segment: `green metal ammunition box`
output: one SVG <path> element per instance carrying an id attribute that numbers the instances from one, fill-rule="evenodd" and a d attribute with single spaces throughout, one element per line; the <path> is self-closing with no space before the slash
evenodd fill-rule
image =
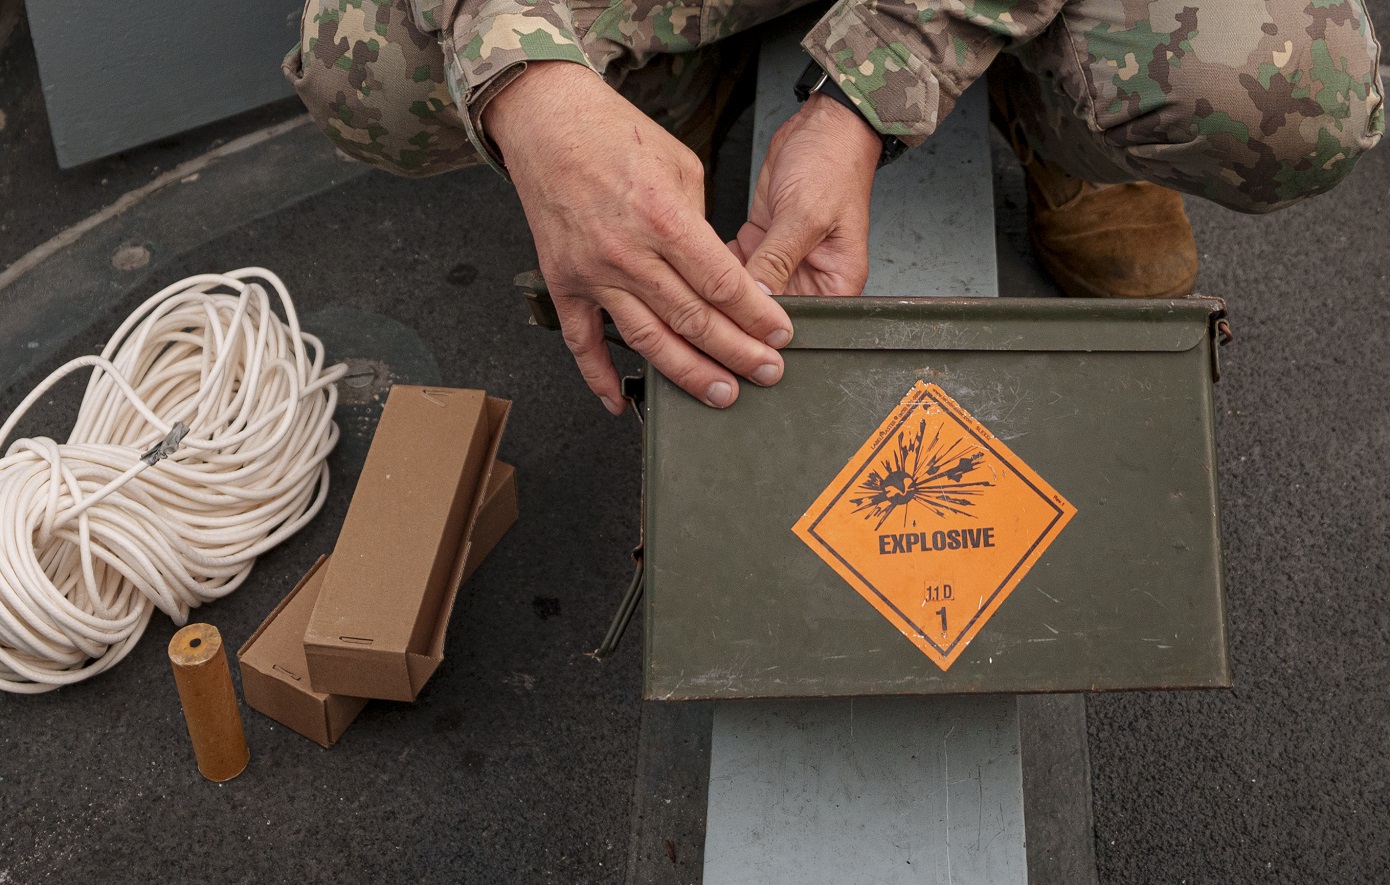
<path id="1" fill-rule="evenodd" d="M 738 401 L 726 411 L 708 409 L 649 369 L 645 403 L 646 698 L 653 699 L 955 694 L 1216 687 L 1229 685 L 1212 398 L 1224 304 L 1216 299 L 1135 302 L 1047 299 L 791 299 L 782 300 L 796 327 L 782 382 L 766 390 L 744 383 Z"/>

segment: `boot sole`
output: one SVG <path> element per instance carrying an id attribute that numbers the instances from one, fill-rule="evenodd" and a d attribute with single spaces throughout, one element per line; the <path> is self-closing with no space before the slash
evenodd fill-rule
<path id="1" fill-rule="evenodd" d="M 1030 233 L 1030 242 L 1041 265 L 1066 296 L 1072 297 L 1170 300 L 1185 299 L 1191 296 L 1195 289 L 1195 279 L 1180 284 L 1165 292 L 1149 295 L 1122 295 L 1100 289 L 1082 278 L 1070 272 L 1064 263 L 1057 258 Z"/>

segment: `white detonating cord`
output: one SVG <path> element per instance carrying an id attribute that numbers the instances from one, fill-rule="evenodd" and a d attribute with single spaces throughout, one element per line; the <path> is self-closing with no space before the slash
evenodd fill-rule
<path id="1" fill-rule="evenodd" d="M 85 367 L 93 370 L 67 444 L 42 437 L 16 440 L 0 460 L 0 690 L 35 694 L 91 677 L 114 666 L 133 649 L 157 607 L 182 626 L 193 608 L 229 594 L 247 578 L 257 557 L 295 533 L 318 513 L 329 491 L 326 458 L 337 442 L 335 382 L 347 371 L 343 364 L 325 368 L 321 341 L 301 331 L 289 294 L 279 278 L 262 268 L 246 268 L 223 275 L 199 275 L 180 281 L 151 297 L 118 329 L 100 355 L 73 359 L 46 378 L 0 426 L 1 446 L 28 410 L 62 378 Z M 268 289 L 277 295 L 287 321 L 273 313 Z"/>

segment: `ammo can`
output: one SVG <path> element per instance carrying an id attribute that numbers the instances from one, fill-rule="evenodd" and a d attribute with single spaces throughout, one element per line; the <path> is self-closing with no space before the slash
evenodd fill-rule
<path id="1" fill-rule="evenodd" d="M 910 299 L 782 299 L 796 327 L 782 382 L 767 390 L 744 384 L 738 402 L 723 412 L 703 406 L 649 369 L 645 398 L 645 697 L 662 700 L 1199 688 L 1229 686 L 1212 396 L 1225 311 L 1220 300 Z"/>

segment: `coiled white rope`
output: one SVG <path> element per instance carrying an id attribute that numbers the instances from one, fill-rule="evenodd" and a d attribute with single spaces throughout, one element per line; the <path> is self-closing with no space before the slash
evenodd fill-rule
<path id="1" fill-rule="evenodd" d="M 14 441 L 0 461 L 0 690 L 38 693 L 91 677 L 114 666 L 133 649 L 156 607 L 182 626 L 192 608 L 229 594 L 247 578 L 257 557 L 286 539 L 319 513 L 328 492 L 327 456 L 337 442 L 335 382 L 347 371 L 341 364 L 326 369 L 320 340 L 301 331 L 289 294 L 280 279 L 265 269 L 248 268 L 221 275 L 200 275 L 177 282 L 150 298 L 118 329 L 100 355 L 77 358 L 61 367 L 33 390 L 0 428 L 1 446 L 28 410 L 65 376 L 89 366 L 93 371 L 67 443 L 41 437 Z M 283 322 L 272 310 L 269 289 L 278 297 L 286 318 Z"/>

